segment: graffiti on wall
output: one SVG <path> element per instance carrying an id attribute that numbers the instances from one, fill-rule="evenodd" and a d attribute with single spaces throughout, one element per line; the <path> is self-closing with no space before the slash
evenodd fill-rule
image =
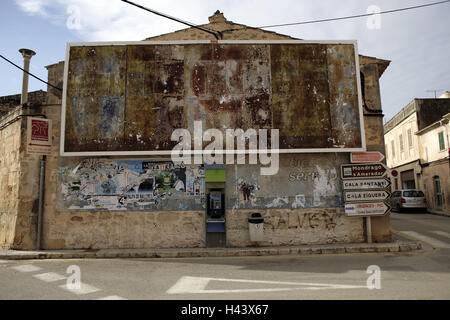
<path id="1" fill-rule="evenodd" d="M 60 182 L 59 207 L 66 209 L 139 210 L 196 210 L 201 209 L 205 191 L 204 182 L 204 170 L 201 166 L 194 167 L 175 164 L 169 161 L 123 160 L 85 159 L 74 168 L 66 167 L 60 168 Z"/>
<path id="2" fill-rule="evenodd" d="M 345 155 L 336 155 L 332 157 L 324 158 L 319 155 L 302 155 L 300 161 L 294 157 L 282 157 L 278 174 L 270 177 L 264 177 L 259 174 L 255 166 L 228 166 L 228 179 L 234 178 L 232 188 L 227 188 L 227 199 L 226 206 L 230 209 L 290 209 L 313 208 L 326 208 L 343 207 L 342 191 L 337 168 L 342 163 L 347 160 Z"/>

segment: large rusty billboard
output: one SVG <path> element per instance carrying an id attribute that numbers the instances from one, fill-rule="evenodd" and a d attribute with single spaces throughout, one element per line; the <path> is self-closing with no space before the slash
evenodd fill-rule
<path id="1" fill-rule="evenodd" d="M 204 129 L 279 129 L 279 148 L 281 153 L 315 152 L 340 152 L 365 151 L 365 145 L 358 57 L 356 41 L 186 41 L 162 42 L 68 43 L 65 66 L 61 139 L 61 154 L 69 156 L 86 155 L 168 155 L 177 143 L 171 140 L 171 134 L 175 129 L 184 128 L 194 134 L 194 121 L 201 121 Z"/>

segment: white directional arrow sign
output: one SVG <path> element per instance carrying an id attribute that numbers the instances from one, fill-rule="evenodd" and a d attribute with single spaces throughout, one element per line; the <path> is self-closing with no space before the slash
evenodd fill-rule
<path id="1" fill-rule="evenodd" d="M 351 164 L 352 163 L 363 163 L 378 162 L 382 161 L 385 157 L 382 153 L 378 152 L 362 152 L 358 153 L 353 151 L 350 155 Z"/>
<path id="2" fill-rule="evenodd" d="M 386 179 L 382 178 L 383 179 L 361 179 L 347 180 L 343 180 L 343 186 L 344 190 L 361 190 L 380 189 L 384 189 L 388 188 L 391 184 L 391 183 L 390 179 Z"/>
<path id="3" fill-rule="evenodd" d="M 303 290 L 349 289 L 356 289 L 367 288 L 367 286 L 344 285 L 340 284 L 313 283 L 291 282 L 269 281 L 234 279 L 212 278 L 197 277 L 183 276 L 170 288 L 165 292 L 168 294 L 189 294 L 224 293 L 253 292 L 273 292 L 280 291 Z M 271 285 L 271 288 L 226 289 L 214 290 L 216 289 L 206 289 L 207 285 L 212 281 L 229 282 L 234 283 L 246 283 L 250 286 L 261 285 Z M 283 287 L 277 288 L 272 285 L 283 285 Z"/>
<path id="4" fill-rule="evenodd" d="M 345 202 L 350 202 L 369 201 L 383 201 L 387 199 L 390 195 L 391 194 L 383 190 L 381 191 L 355 191 L 345 192 Z"/>
<path id="5" fill-rule="evenodd" d="M 382 216 L 386 214 L 390 211 L 391 207 L 383 202 L 379 202 L 375 203 L 359 203 L 345 204 L 345 212 L 347 216 L 352 217 L 361 216 L 359 217 L 368 216 Z"/>
<path id="6" fill-rule="evenodd" d="M 380 163 L 369 163 L 365 164 L 345 164 L 341 165 L 341 178 L 344 179 L 367 178 L 380 178 L 384 177 L 387 173 L 388 169 L 384 164 Z"/>

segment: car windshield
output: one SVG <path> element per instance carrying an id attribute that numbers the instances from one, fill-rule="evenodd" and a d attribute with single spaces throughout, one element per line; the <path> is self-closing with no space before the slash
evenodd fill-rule
<path id="1" fill-rule="evenodd" d="M 403 196 L 406 197 L 424 197 L 424 193 L 421 191 L 404 191 L 404 192 Z"/>

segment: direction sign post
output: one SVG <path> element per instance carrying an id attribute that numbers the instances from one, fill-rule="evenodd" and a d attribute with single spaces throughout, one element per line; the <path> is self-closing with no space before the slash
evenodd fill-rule
<path id="1" fill-rule="evenodd" d="M 366 163 L 377 162 L 381 162 L 385 157 L 382 153 L 378 152 L 363 152 L 359 153 L 353 152 L 350 155 L 350 162 L 353 163 Z"/>
<path id="2" fill-rule="evenodd" d="M 343 189 L 346 190 L 364 190 L 381 189 L 385 189 L 389 187 L 390 187 L 391 183 L 390 179 L 387 179 L 384 178 L 380 179 L 359 179 L 347 180 L 343 180 Z"/>
<path id="3" fill-rule="evenodd" d="M 373 201 L 383 201 L 387 199 L 390 195 L 391 194 L 383 190 L 379 191 L 355 191 L 345 192 L 345 201 L 348 202 Z"/>
<path id="4" fill-rule="evenodd" d="M 341 175 L 342 179 L 368 178 L 380 178 L 385 176 L 388 172 L 388 168 L 384 164 L 380 163 L 370 163 L 366 164 L 347 164 L 341 165 Z"/>
<path id="5" fill-rule="evenodd" d="M 345 212 L 347 216 L 352 217 L 359 216 L 357 217 L 378 216 L 384 216 L 390 211 L 391 207 L 383 202 L 376 202 L 374 203 L 354 203 L 345 205 Z"/>
<path id="6" fill-rule="evenodd" d="M 386 189 L 391 185 L 390 179 L 383 178 L 387 175 L 389 169 L 385 165 L 380 162 L 385 158 L 383 154 L 379 152 L 362 152 L 360 153 L 350 153 L 350 160 L 351 164 L 345 164 L 341 165 L 341 177 L 343 185 L 345 203 L 345 212 L 348 217 L 364 217 L 366 233 L 368 243 L 372 243 L 371 216 L 385 216 L 391 209 L 389 205 L 383 202 L 391 195 Z"/>

